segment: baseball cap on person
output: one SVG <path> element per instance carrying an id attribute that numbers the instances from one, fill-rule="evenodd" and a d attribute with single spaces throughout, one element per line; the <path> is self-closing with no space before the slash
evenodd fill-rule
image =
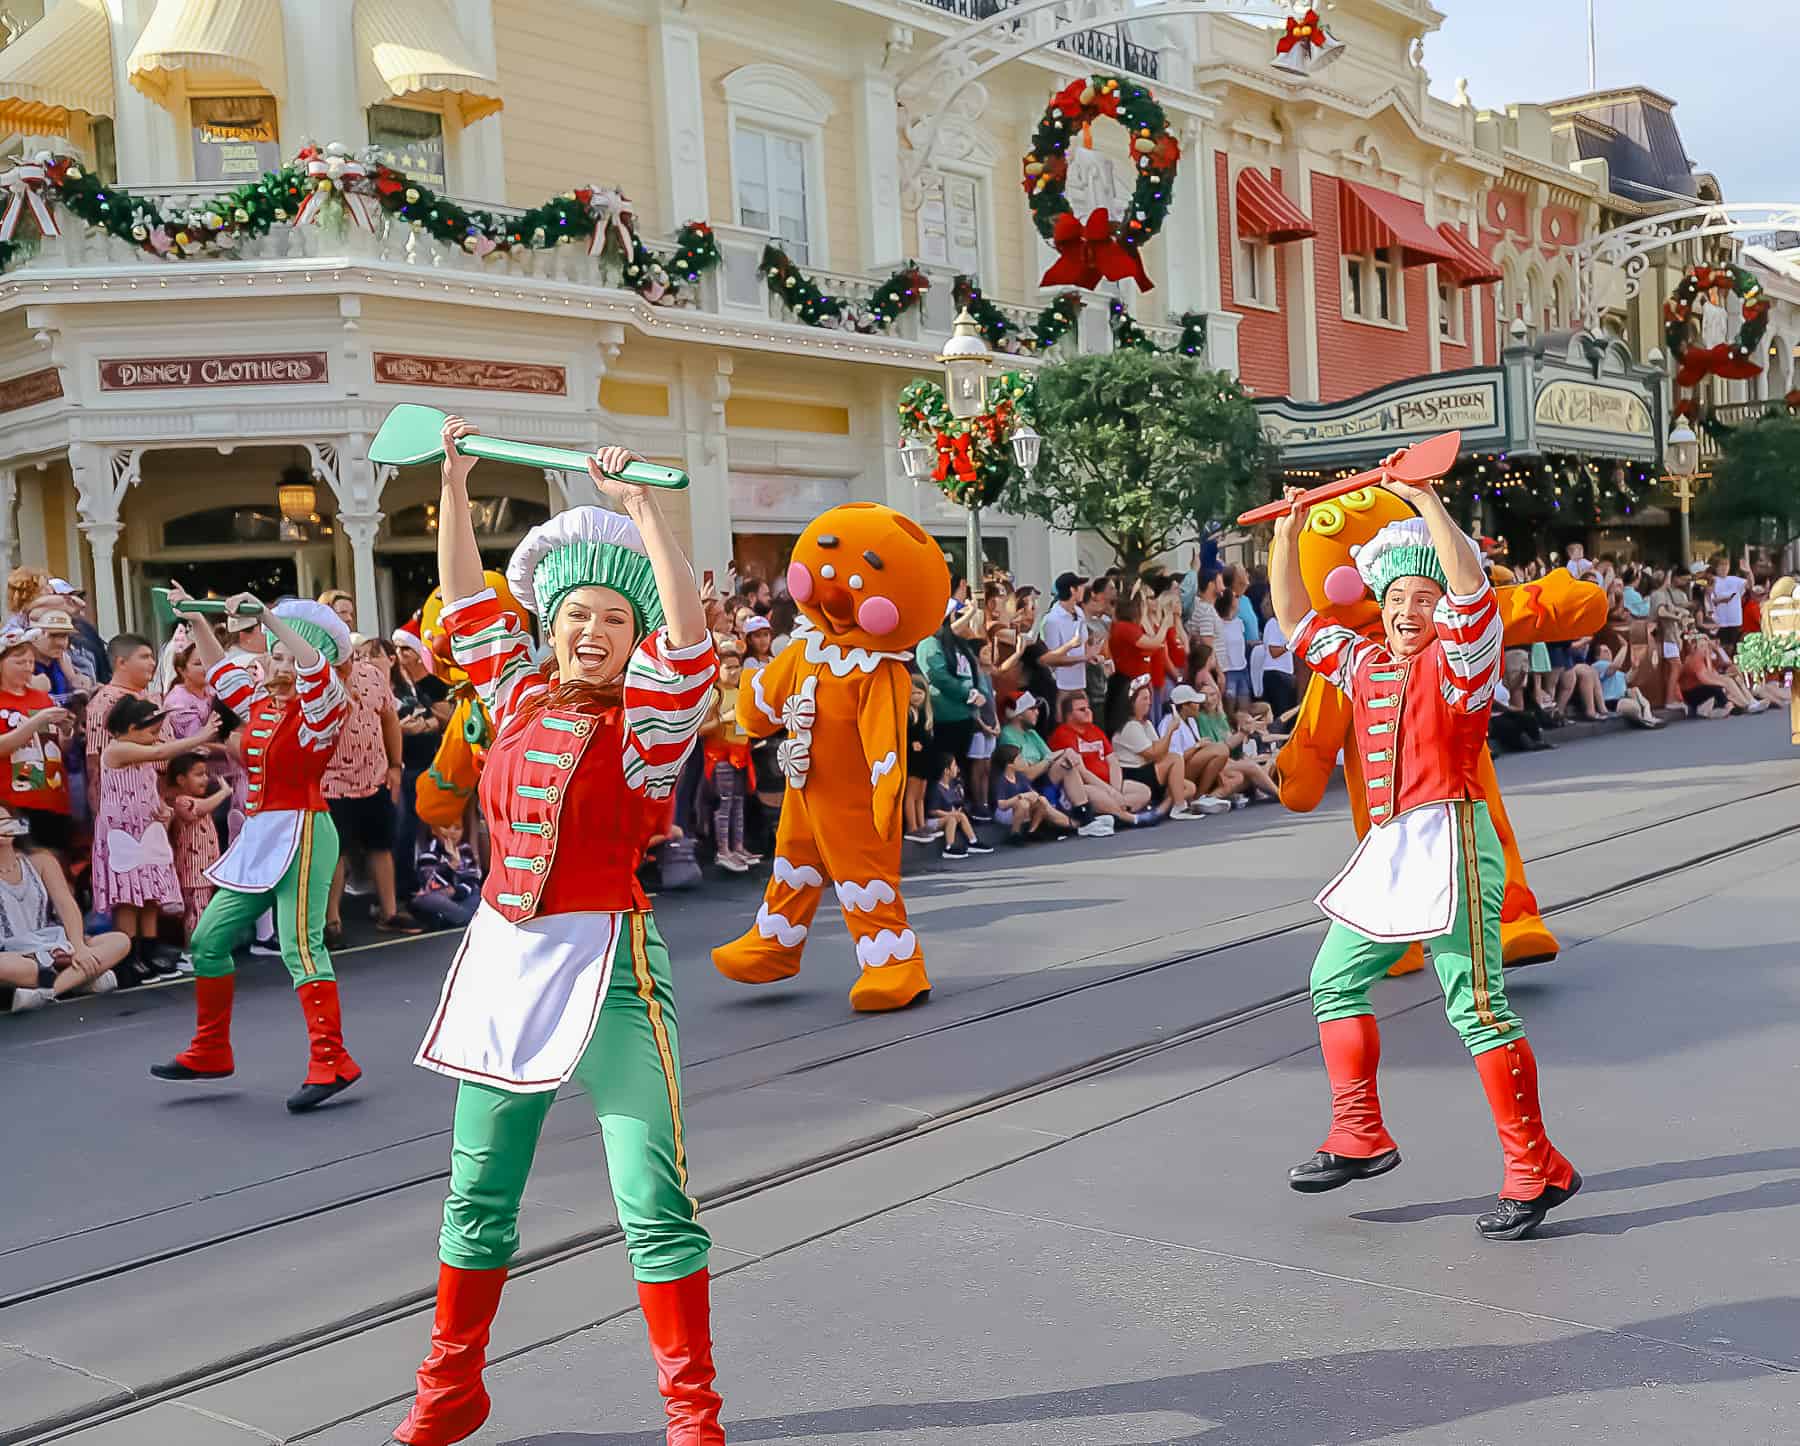
<path id="1" fill-rule="evenodd" d="M 754 615 L 744 620 L 742 630 L 746 635 L 755 632 L 772 630 L 772 624 L 766 616 Z"/>
<path id="2" fill-rule="evenodd" d="M 1073 596 L 1077 590 L 1085 584 L 1087 579 L 1074 572 L 1065 572 L 1055 579 L 1055 593 L 1058 600 L 1067 600 Z"/>
<path id="3" fill-rule="evenodd" d="M 59 577 L 52 577 L 48 584 L 51 593 L 60 596 L 66 596 L 85 597 L 85 588 Z"/>
<path id="4" fill-rule="evenodd" d="M 166 712 L 148 699 L 140 696 L 132 695 L 120 699 L 109 712 L 105 722 L 108 732 L 116 736 L 124 734 L 134 729 L 152 725 L 166 716 Z"/>
<path id="5" fill-rule="evenodd" d="M 1039 700 L 1028 691 L 1020 694 L 1007 709 L 1007 715 L 1009 719 L 1018 717 L 1024 712 L 1041 706 Z"/>
<path id="6" fill-rule="evenodd" d="M 47 596 L 34 601 L 26 611 L 29 627 L 44 634 L 71 633 L 75 631 L 72 617 L 66 605 L 54 598 Z"/>
<path id="7" fill-rule="evenodd" d="M 233 613 L 226 616 L 226 627 L 228 632 L 234 634 L 248 632 L 261 626 L 262 618 L 255 614 L 245 615 Z"/>
<path id="8" fill-rule="evenodd" d="M 1178 707 L 1190 704 L 1199 704 L 1204 702 L 1204 695 L 1187 684 L 1180 684 L 1173 689 L 1169 698 L 1170 705 Z"/>

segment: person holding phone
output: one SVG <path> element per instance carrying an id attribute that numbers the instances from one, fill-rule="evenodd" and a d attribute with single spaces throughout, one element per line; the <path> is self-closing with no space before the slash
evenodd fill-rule
<path id="1" fill-rule="evenodd" d="M 66 753 L 74 728 L 74 712 L 55 702 L 47 691 L 33 686 L 37 656 L 30 630 L 14 626 L 0 631 L 0 803 L 28 824 L 35 842 L 60 854 L 66 853 L 73 839 Z"/>

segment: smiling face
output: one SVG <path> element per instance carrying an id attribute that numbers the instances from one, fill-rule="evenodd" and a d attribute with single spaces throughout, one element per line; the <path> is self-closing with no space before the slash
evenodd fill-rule
<path id="1" fill-rule="evenodd" d="M 908 517 L 876 503 L 852 503 L 829 510 L 813 521 L 797 542 L 787 574 L 788 591 L 801 611 L 834 645 L 878 651 L 897 651 L 912 647 L 939 628 L 950 596 L 950 576 L 939 546 Z"/>
<path id="2" fill-rule="evenodd" d="M 0 690 L 14 694 L 24 693 L 29 686 L 35 671 L 35 654 L 30 644 L 21 644 L 8 650 L 0 660 Z"/>
<path id="3" fill-rule="evenodd" d="M 1397 657 L 1406 658 L 1422 652 L 1434 640 L 1433 614 L 1445 591 L 1428 577 L 1401 577 L 1389 587 L 1381 609 L 1382 622 L 1390 651 Z"/>
<path id="4" fill-rule="evenodd" d="M 551 641 L 561 681 L 605 685 L 620 678 L 633 652 L 637 637 L 637 621 L 630 604 L 621 594 L 600 586 L 586 586 L 573 589 L 559 604 L 551 624 Z"/>
<path id="5" fill-rule="evenodd" d="M 1416 515 L 1398 497 L 1380 488 L 1364 488 L 1311 508 L 1299 540 L 1302 578 L 1312 607 L 1332 620 L 1369 637 L 1382 625 L 1382 610 L 1370 594 L 1356 567 L 1351 550 L 1370 541 L 1384 526 Z"/>
<path id="6" fill-rule="evenodd" d="M 295 685 L 295 665 L 294 660 L 285 643 L 277 641 L 270 645 L 263 668 L 265 683 L 271 695 L 278 699 L 286 698 L 293 693 Z"/>

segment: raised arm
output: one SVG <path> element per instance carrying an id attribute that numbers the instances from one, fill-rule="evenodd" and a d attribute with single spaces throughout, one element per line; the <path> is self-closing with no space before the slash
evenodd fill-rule
<path id="1" fill-rule="evenodd" d="M 462 437 L 476 433 L 477 427 L 458 416 L 447 417 L 442 432 L 446 455 L 442 465 L 437 547 L 440 583 L 446 605 L 473 597 L 485 588 L 484 571 L 470 511 L 467 480 L 477 460 L 458 453 L 455 445 Z"/>
<path id="2" fill-rule="evenodd" d="M 1304 528 L 1307 514 L 1295 504 L 1303 489 L 1288 487 L 1285 494 L 1292 509 L 1275 522 L 1270 557 L 1270 590 L 1276 618 L 1285 637 L 1293 640 L 1312 609 L 1302 578 L 1299 550 L 1300 536 Z"/>
<path id="3" fill-rule="evenodd" d="M 1434 488 L 1416 486 L 1390 479 L 1384 487 L 1412 505 L 1426 524 L 1452 596 L 1466 598 L 1475 596 L 1490 587 L 1478 550 L 1450 515 Z"/>
<path id="4" fill-rule="evenodd" d="M 637 456 L 627 449 L 613 446 L 587 461 L 588 471 L 598 490 L 619 506 L 638 528 L 655 575 L 670 648 L 677 650 L 693 648 L 709 637 L 704 610 L 690 564 L 666 523 L 656 502 L 654 489 L 625 482 L 614 475 Z"/>

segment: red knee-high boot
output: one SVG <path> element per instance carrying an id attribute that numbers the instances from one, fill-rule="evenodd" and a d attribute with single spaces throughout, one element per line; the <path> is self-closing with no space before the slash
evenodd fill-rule
<path id="1" fill-rule="evenodd" d="M 159 1078 L 175 1080 L 222 1078 L 234 1074 L 234 1059 L 231 1044 L 231 1022 L 234 996 L 235 974 L 200 976 L 195 979 L 197 1026 L 190 1045 L 169 1064 L 152 1066 L 151 1073 Z"/>
<path id="2" fill-rule="evenodd" d="M 1535 1057 L 1529 1042 L 1522 1038 L 1475 1056 L 1475 1062 L 1492 1113 L 1502 1149 L 1504 1172 L 1497 1210 L 1478 1217 L 1477 1230 L 1492 1239 L 1518 1239 L 1530 1233 L 1551 1209 L 1566 1202 L 1581 1188 L 1581 1176 L 1550 1142 L 1542 1119 Z"/>
<path id="3" fill-rule="evenodd" d="M 1384 1126 L 1376 1083 L 1380 1058 L 1380 1040 L 1377 1022 L 1372 1014 L 1320 1022 L 1319 1028 L 1321 1047 L 1332 1090 L 1333 1109 L 1331 1130 L 1320 1148 L 1333 1154 L 1361 1160 L 1395 1149 L 1397 1145 Z"/>
<path id="4" fill-rule="evenodd" d="M 287 1101 L 288 1111 L 297 1113 L 309 1110 L 356 1082 L 363 1072 L 343 1043 L 338 989 L 335 981 L 314 981 L 301 986 L 296 993 L 303 1010 L 310 1042 L 309 1068 L 302 1086 Z"/>
<path id="5" fill-rule="evenodd" d="M 491 1402 L 481 1379 L 491 1324 L 496 1314 L 507 1269 L 469 1270 L 441 1263 L 431 1347 L 417 1373 L 416 1398 L 404 1421 L 395 1430 L 393 1439 L 411 1446 L 450 1446 L 474 1434 L 487 1419 Z"/>
<path id="6" fill-rule="evenodd" d="M 659 1390 L 667 1403 L 667 1446 L 724 1446 L 726 1438 L 718 1419 L 722 1399 L 713 1388 L 714 1372 L 709 1316 L 709 1275 L 704 1268 L 684 1278 L 667 1283 L 638 1283 L 638 1292 L 659 1377 Z"/>

